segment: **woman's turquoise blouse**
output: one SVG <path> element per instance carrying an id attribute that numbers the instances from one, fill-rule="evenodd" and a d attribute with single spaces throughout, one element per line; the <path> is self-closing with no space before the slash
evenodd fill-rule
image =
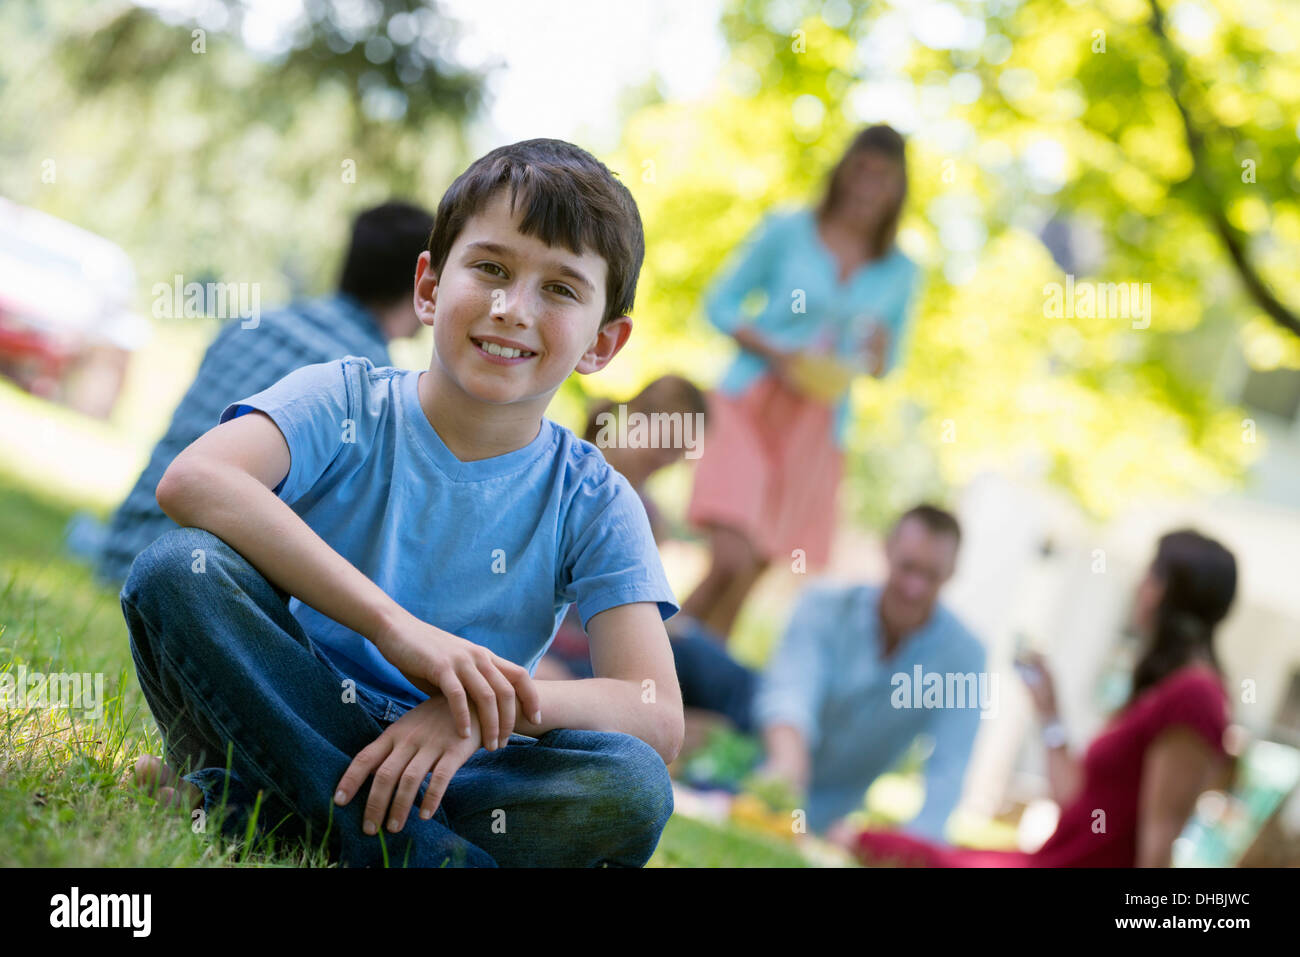
<path id="1" fill-rule="evenodd" d="M 779 209 L 768 214 L 733 258 L 733 264 L 713 286 L 705 298 L 705 313 L 712 324 L 730 335 L 746 320 L 779 348 L 818 351 L 835 354 L 840 361 L 866 374 L 865 341 L 871 321 L 882 323 L 890 334 L 884 369 L 892 369 L 902 354 L 902 341 L 909 332 L 912 300 L 918 271 L 914 263 L 895 246 L 882 258 L 859 267 L 843 284 L 838 280 L 839 265 L 818 234 L 813 209 Z M 754 383 L 768 367 L 761 357 L 741 349 L 717 387 L 726 395 L 738 395 Z M 848 392 L 835 402 L 835 438 L 842 447 L 848 430 Z M 757 297 L 757 311 L 745 308 Z"/>

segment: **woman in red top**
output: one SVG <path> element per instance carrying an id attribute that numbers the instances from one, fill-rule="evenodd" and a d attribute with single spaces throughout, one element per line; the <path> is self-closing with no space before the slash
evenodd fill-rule
<path id="1" fill-rule="evenodd" d="M 1130 698 L 1093 741 L 1081 760 L 1068 753 L 1058 716 L 1052 682 L 1040 659 L 1032 660 L 1028 681 L 1049 750 L 1048 773 L 1052 794 L 1062 810 L 1057 829 L 1035 853 L 966 849 L 933 844 L 895 832 L 836 832 L 831 838 L 851 848 L 863 863 L 953 867 L 1105 867 L 1168 866 L 1172 847 L 1202 791 L 1224 781 L 1233 761 L 1222 743 L 1228 720 L 1228 703 L 1213 645 L 1214 629 L 1229 611 L 1236 587 L 1236 563 L 1231 553 L 1217 542 L 1190 530 L 1163 535 L 1153 562 L 1136 595 L 1133 626 L 1147 645 L 1135 668 Z"/>

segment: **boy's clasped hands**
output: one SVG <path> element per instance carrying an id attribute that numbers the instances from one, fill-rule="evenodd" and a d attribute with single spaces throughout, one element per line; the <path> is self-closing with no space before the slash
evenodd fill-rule
<path id="1" fill-rule="evenodd" d="M 433 772 L 421 806 L 421 818 L 428 819 L 434 815 L 455 773 L 480 746 L 493 751 L 506 745 L 521 713 L 537 726 L 541 721 L 539 690 L 525 668 L 498 656 L 481 646 L 407 615 L 374 635 L 375 646 L 413 685 L 431 696 L 401 716 L 355 756 L 339 783 L 334 799 L 336 805 L 347 805 L 369 776 L 375 776 L 365 810 L 363 829 L 368 834 L 376 834 L 387 809 L 388 830 L 395 833 L 403 828 L 424 777 Z"/>

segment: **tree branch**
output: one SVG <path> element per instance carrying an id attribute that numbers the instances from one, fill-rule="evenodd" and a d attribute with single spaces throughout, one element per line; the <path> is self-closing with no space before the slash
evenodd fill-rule
<path id="1" fill-rule="evenodd" d="M 1213 187 L 1204 148 L 1204 136 L 1194 123 L 1186 106 L 1180 96 L 1180 88 L 1186 84 L 1187 78 L 1176 50 L 1165 29 L 1163 14 L 1156 0 L 1148 0 L 1152 12 L 1150 27 L 1164 51 L 1169 69 L 1167 83 L 1171 97 L 1182 119 L 1187 146 L 1193 160 L 1194 174 L 1203 186 L 1207 199 L 1207 210 L 1216 232 L 1227 251 L 1249 295 L 1270 318 L 1296 336 L 1300 338 L 1300 317 L 1273 294 L 1255 267 L 1245 248 L 1244 235 L 1229 222 L 1221 205 L 1211 198 L 1218 195 Z"/>

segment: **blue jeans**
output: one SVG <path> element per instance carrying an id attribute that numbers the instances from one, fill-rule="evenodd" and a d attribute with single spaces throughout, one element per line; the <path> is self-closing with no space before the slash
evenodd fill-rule
<path id="1" fill-rule="evenodd" d="M 681 615 L 672 620 L 670 634 L 675 664 L 684 705 L 722 714 L 730 719 L 738 731 L 748 734 L 755 731 L 752 709 L 759 682 L 758 674 L 735 660 L 725 649 L 723 641 L 697 620 Z"/>
<path id="2" fill-rule="evenodd" d="M 167 532 L 137 557 L 120 595 L 139 681 L 164 738 L 167 763 L 202 790 L 208 818 L 223 811 L 223 834 L 242 838 L 259 791 L 257 832 L 322 844 L 344 866 L 384 865 L 415 866 L 642 866 L 652 854 L 673 807 L 671 784 L 662 758 L 645 742 L 623 733 L 555 729 L 535 738 L 516 734 L 496 753 L 480 748 L 455 775 L 435 816 L 423 821 L 417 811 L 429 781 L 427 775 L 402 832 L 364 835 L 362 821 L 370 780 L 345 808 L 334 805 L 332 795 L 353 757 L 407 709 L 358 686 L 355 703 L 344 700 L 344 676 L 314 644 L 287 608 L 288 598 L 221 539 L 201 529 L 183 528 Z"/>

